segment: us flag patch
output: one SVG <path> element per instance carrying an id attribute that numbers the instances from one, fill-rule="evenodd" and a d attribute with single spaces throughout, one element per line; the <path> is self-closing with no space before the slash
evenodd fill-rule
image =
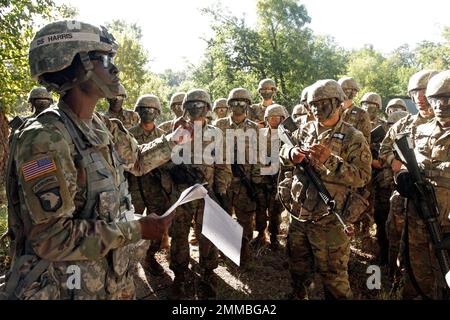
<path id="1" fill-rule="evenodd" d="M 44 159 L 33 160 L 26 163 L 22 165 L 22 169 L 25 181 L 29 181 L 36 178 L 44 175 L 51 172 L 56 171 L 56 165 L 53 159 L 47 158 L 42 158 Z"/>

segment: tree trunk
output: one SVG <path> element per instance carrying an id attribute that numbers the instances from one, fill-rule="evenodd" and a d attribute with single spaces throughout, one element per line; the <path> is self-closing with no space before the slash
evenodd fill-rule
<path id="1" fill-rule="evenodd" d="M 7 163 L 8 153 L 8 144 L 9 128 L 8 121 L 4 113 L 0 111 L 0 206 L 5 202 L 3 195 L 3 189 L 6 183 L 5 177 L 6 171 L 5 173 Z"/>

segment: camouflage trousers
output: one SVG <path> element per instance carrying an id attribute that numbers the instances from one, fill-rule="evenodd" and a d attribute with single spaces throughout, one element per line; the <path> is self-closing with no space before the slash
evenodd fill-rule
<path id="1" fill-rule="evenodd" d="M 381 188 L 376 185 L 373 191 L 373 197 L 371 197 L 373 202 L 374 212 L 374 220 L 376 224 L 376 237 L 378 244 L 379 249 L 378 254 L 379 262 L 383 265 L 387 264 L 388 262 L 389 243 L 386 232 L 386 221 L 387 221 L 390 209 L 390 197 L 392 193 L 392 188 Z"/>
<path id="2" fill-rule="evenodd" d="M 401 237 L 403 230 L 404 226 L 405 214 L 405 209 L 406 199 L 400 195 L 397 191 L 394 191 L 390 199 L 390 206 L 389 211 L 388 218 L 386 222 L 386 235 L 388 240 L 389 246 L 389 256 L 388 260 L 390 277 L 393 278 L 398 274 L 399 274 L 402 266 L 401 256 L 398 260 L 401 249 L 400 247 L 401 243 Z"/>
<path id="3" fill-rule="evenodd" d="M 276 186 L 272 186 L 263 184 L 257 186 L 258 192 L 256 199 L 256 205 L 255 228 L 259 233 L 264 232 L 267 226 L 267 221 L 269 221 L 268 229 L 270 233 L 271 241 L 276 239 L 279 233 L 281 221 L 281 215 L 283 208 L 281 202 L 277 199 Z"/>
<path id="4" fill-rule="evenodd" d="M 201 233 L 204 208 L 204 200 L 196 200 L 178 207 L 175 212 L 175 216 L 172 222 L 169 232 L 171 239 L 170 255 L 171 259 L 170 264 L 170 269 L 176 273 L 180 272 L 181 273 L 187 271 L 189 266 L 190 255 L 189 236 L 192 220 L 195 219 L 194 230 L 199 243 L 199 266 L 205 270 L 214 270 L 218 265 L 218 249 Z"/>
<path id="5" fill-rule="evenodd" d="M 231 207 L 235 214 L 238 222 L 243 228 L 243 236 L 241 254 L 241 261 L 247 262 L 250 257 L 249 241 L 253 239 L 253 220 L 255 216 L 256 204 L 254 200 L 248 194 L 246 187 L 241 183 L 239 179 L 234 179 L 232 182 L 230 187 L 227 191 L 227 195 L 231 203 Z"/>
<path id="6" fill-rule="evenodd" d="M 373 250 L 372 245 L 370 233 L 370 230 L 374 222 L 374 195 L 373 197 L 374 191 L 374 187 L 372 183 L 368 183 L 364 188 L 368 196 L 364 198 L 368 199 L 369 205 L 365 211 L 361 215 L 359 220 L 354 223 L 354 234 L 353 239 L 360 243 L 363 250 Z"/>
<path id="7" fill-rule="evenodd" d="M 154 181 L 154 183 L 149 179 L 147 179 L 147 185 L 145 186 L 146 190 L 142 192 L 138 189 L 134 188 L 135 183 L 137 187 L 137 179 L 140 179 L 134 177 L 133 183 L 131 187 L 133 189 L 135 189 L 130 191 L 131 196 L 133 205 L 136 213 L 142 215 L 146 209 L 147 215 L 151 213 L 155 213 L 159 215 L 163 214 L 170 206 L 169 196 L 163 193 L 165 192 L 160 185 L 159 181 Z M 151 240 L 147 245 L 148 250 L 146 254 L 149 256 L 153 256 L 159 251 L 162 242 L 162 238 L 157 240 Z M 147 198 L 144 200 L 143 195 Z"/>
<path id="8" fill-rule="evenodd" d="M 413 274 L 420 288 L 425 295 L 432 299 L 442 299 L 442 289 L 445 285 L 441 280 L 440 269 L 425 223 L 415 212 L 412 202 L 408 200 L 408 231 L 408 244 L 406 244 L 406 237 L 402 235 L 402 247 L 409 246 L 409 262 L 411 266 Z M 403 271 L 404 284 L 402 292 L 402 296 L 404 300 L 420 299 L 420 295 L 413 286 L 412 280 L 407 270 Z M 404 228 L 403 233 L 406 232 L 406 228 Z"/>
<path id="9" fill-rule="evenodd" d="M 299 221 L 291 217 L 291 221 L 288 236 L 288 248 L 289 266 L 293 289 L 307 294 L 307 288 L 312 281 L 312 278 L 315 271 L 319 273 L 323 281 L 326 297 L 338 299 L 351 299 L 353 295 L 350 287 L 348 273 L 348 266 L 350 251 L 350 246 L 349 239 L 345 234 L 342 228 L 334 215 L 330 215 L 316 222 L 305 222 Z"/>

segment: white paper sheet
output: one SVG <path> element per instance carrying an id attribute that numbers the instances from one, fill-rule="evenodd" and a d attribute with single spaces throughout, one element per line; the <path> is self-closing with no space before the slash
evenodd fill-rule
<path id="1" fill-rule="evenodd" d="M 240 258 L 243 230 L 242 226 L 235 220 L 221 207 L 212 199 L 207 194 L 205 197 L 205 206 L 203 218 L 202 234 L 206 237 L 221 251 L 238 266 L 240 265 Z"/>
<path id="2" fill-rule="evenodd" d="M 178 206 L 194 200 L 203 199 L 205 200 L 205 205 L 203 219 L 202 234 L 206 237 L 221 251 L 231 260 L 239 266 L 240 264 L 240 256 L 243 232 L 243 228 L 218 204 L 208 196 L 208 191 L 200 184 L 196 184 L 183 191 L 179 198 L 160 218 L 170 215 Z"/>

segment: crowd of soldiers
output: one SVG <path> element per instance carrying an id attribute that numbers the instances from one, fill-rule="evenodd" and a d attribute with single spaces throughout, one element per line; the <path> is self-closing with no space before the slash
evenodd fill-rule
<path id="1" fill-rule="evenodd" d="M 319 80 L 302 90 L 300 101 L 290 115 L 285 107 L 274 101 L 277 91 L 275 80 L 264 79 L 259 84 L 260 103 L 253 104 L 250 92 L 244 88 L 233 88 L 227 98 L 218 98 L 212 103 L 209 93 L 202 89 L 173 93 L 169 106 L 175 118 L 157 125 L 162 106 L 159 98 L 152 94 L 141 95 L 135 103 L 133 111 L 122 108 L 127 94 L 118 77 L 119 71 L 112 61 L 118 45 L 107 30 L 80 21 L 59 21 L 47 25 L 38 31 L 30 46 L 29 59 L 31 76 L 45 86 L 32 89 L 28 100 L 33 109 L 33 116 L 12 120 L 7 167 L 8 235 L 11 240 L 11 268 L 0 284 L 0 297 L 9 299 L 136 299 L 133 277 L 138 262 L 155 277 L 166 273 L 154 255 L 163 248 L 170 250 L 170 268 L 174 274 L 170 299 L 187 299 L 185 288 L 190 259 L 190 244 L 198 245 L 201 274 L 198 299 L 211 299 L 217 296 L 217 269 L 221 254 L 213 243 L 202 234 L 204 201 L 197 200 L 181 205 L 172 215 L 160 217 L 185 189 L 196 183 L 203 183 L 210 194 L 243 228 L 240 270 L 251 272 L 252 248 L 268 245 L 273 252 L 281 249 L 280 229 L 282 213 L 285 209 L 289 217 L 289 228 L 286 245 L 292 289 L 285 289 L 292 299 L 307 299 L 316 273 L 321 276 L 326 299 L 353 299 L 348 270 L 351 242 L 364 249 L 372 249 L 370 230 L 376 225 L 377 265 L 387 265 L 392 286 L 402 288 L 403 299 L 428 298 L 445 299 L 445 285 L 425 223 L 410 200 L 416 196 L 407 171 L 395 152 L 395 142 L 399 135 L 407 135 L 414 141 L 417 160 L 424 176 L 434 187 L 443 239 L 449 233 L 450 191 L 449 133 L 450 119 L 450 71 L 422 70 L 411 77 L 407 90 L 419 113 L 409 114 L 404 99 L 391 99 L 383 112 L 382 97 L 374 92 L 364 93 L 358 107 L 354 101 L 360 89 L 353 78 Z M 195 153 L 184 155 L 191 161 L 175 165 L 170 156 L 206 135 L 216 136 L 231 130 L 258 131 L 257 140 L 245 139 L 245 150 L 234 149 L 231 164 L 223 153 L 214 153 L 212 161 L 195 162 Z M 251 160 L 251 148 L 267 145 L 267 157 L 275 147 L 280 164 Z M 290 116 L 297 127 L 288 133 L 293 144 L 279 142 L 279 128 Z M 80 269 L 81 284 L 77 289 L 69 288 L 67 268 L 74 265 Z M 332 197 L 333 209 L 311 177 L 312 171 Z M 107 98 L 109 109 L 104 115 L 94 110 L 101 98 Z M 59 101 L 55 105 L 47 88 L 59 94 Z M 211 141 L 201 140 L 201 151 L 211 147 Z M 200 138 L 196 135 L 195 124 L 202 128 Z M 239 153 L 243 154 L 244 164 L 237 161 Z"/>

